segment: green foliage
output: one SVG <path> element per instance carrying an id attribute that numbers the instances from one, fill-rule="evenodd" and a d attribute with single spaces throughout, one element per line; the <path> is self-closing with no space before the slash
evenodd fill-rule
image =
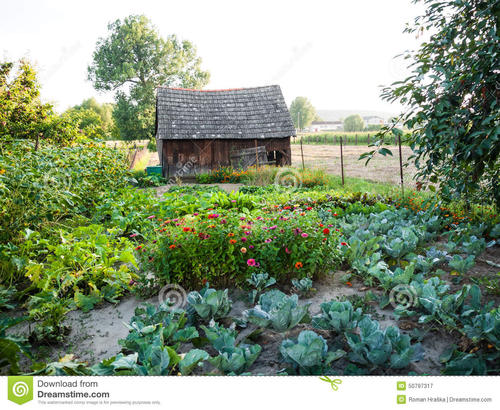
<path id="1" fill-rule="evenodd" d="M 207 84 L 209 79 L 209 73 L 200 69 L 201 59 L 196 56 L 196 48 L 188 41 L 179 41 L 174 34 L 165 39 L 161 38 L 157 30 L 144 15 L 132 15 L 108 25 L 109 36 L 98 40 L 91 64 L 88 68 L 88 76 L 97 90 L 115 91 L 116 107 L 112 113 L 122 139 L 150 138 L 154 133 L 155 89 L 160 86 L 191 88 L 200 88 Z"/>
<path id="2" fill-rule="evenodd" d="M 90 216 L 95 204 L 103 193 L 125 186 L 127 182 L 126 157 L 122 152 L 91 143 L 79 146 L 58 148 L 53 146 L 44 146 L 34 152 L 32 144 L 24 142 L 15 142 L 10 144 L 3 144 L 0 148 L 0 188 L 0 242 L 18 241 L 25 236 L 25 228 L 36 230 L 46 224 L 54 224 L 77 214 Z"/>
<path id="3" fill-rule="evenodd" d="M 333 330 L 340 333 L 354 330 L 358 325 L 358 323 L 364 316 L 361 308 L 354 309 L 350 301 L 341 302 L 332 300 L 332 301 L 323 303 L 320 305 L 321 309 L 321 313 L 312 318 L 312 324 L 316 329 L 327 330 Z"/>
<path id="4" fill-rule="evenodd" d="M 0 65 L 0 138 L 3 140 L 8 137 L 17 138 L 27 138 L 34 139 L 41 134 L 48 127 L 48 122 L 47 117 L 52 116 L 52 106 L 49 104 L 43 104 L 40 100 L 40 86 L 36 77 L 36 73 L 29 61 L 21 60 L 16 73 L 11 73 L 16 65 L 12 62 L 2 62 Z"/>
<path id="5" fill-rule="evenodd" d="M 307 278 L 297 279 L 292 279 L 292 285 L 299 293 L 303 295 L 307 295 L 313 288 L 313 284 L 312 279 L 305 277 Z"/>
<path id="6" fill-rule="evenodd" d="M 466 258 L 462 258 L 462 257 L 458 255 L 454 255 L 448 262 L 449 266 L 462 275 L 463 275 L 474 266 L 475 260 L 475 259 L 474 255 L 470 255 Z"/>
<path id="7" fill-rule="evenodd" d="M 384 330 L 380 329 L 380 323 L 365 316 L 358 324 L 360 330 L 359 334 L 347 332 L 345 335 L 347 339 L 348 344 L 352 350 L 349 354 L 349 358 L 357 363 L 374 367 L 382 366 L 397 369 L 401 369 L 406 367 L 413 361 L 419 360 L 422 356 L 422 349 L 420 345 L 412 345 L 408 335 L 402 335 L 397 327 L 390 326 Z"/>
<path id="8" fill-rule="evenodd" d="M 300 333 L 297 340 L 284 339 L 280 347 L 280 353 L 284 361 L 292 366 L 293 370 L 302 375 L 322 375 L 329 372 L 329 366 L 332 361 L 337 360 L 344 356 L 346 352 L 340 349 L 334 352 L 328 352 L 328 347 L 324 338 L 312 331 L 307 330 Z"/>
<path id="9" fill-rule="evenodd" d="M 56 298 L 64 298 L 73 297 L 76 306 L 85 311 L 92 309 L 94 305 L 105 299 L 114 303 L 129 287 L 129 283 L 133 277 L 130 266 L 137 267 L 135 259 L 133 245 L 125 238 L 117 238 L 112 231 L 108 231 L 98 224 L 78 228 L 70 234 L 61 234 L 61 242 L 55 245 L 50 244 L 46 245 L 44 262 L 29 261 L 26 265 L 26 275 L 36 289 L 42 292 L 53 292 Z"/>
<path id="10" fill-rule="evenodd" d="M 264 289 L 273 285 L 276 283 L 276 279 L 273 277 L 269 277 L 269 273 L 252 273 L 251 277 L 247 279 L 247 283 L 249 283 L 254 289 L 250 292 L 249 299 L 251 304 L 254 304 L 257 297 Z"/>
<path id="11" fill-rule="evenodd" d="M 217 290 L 209 288 L 208 281 L 206 285 L 200 292 L 194 291 L 190 292 L 187 297 L 187 302 L 189 306 L 199 319 L 206 322 L 215 319 L 225 318 L 230 312 L 232 303 L 228 295 L 228 290 Z"/>
<path id="12" fill-rule="evenodd" d="M 21 336 L 17 336 L 12 334 L 7 334 L 7 329 L 12 327 L 25 320 L 25 317 L 14 318 L 4 317 L 0 317 L 0 369 L 3 373 L 6 366 L 8 374 L 18 374 L 20 370 L 19 367 L 19 355 L 24 355 L 31 358 L 30 346 L 27 339 Z"/>
<path id="13" fill-rule="evenodd" d="M 185 195 L 168 205 L 176 212 L 192 212 L 181 218 L 168 219 L 162 223 L 160 236 L 144 255 L 161 281 L 184 283 L 192 287 L 197 286 L 206 279 L 216 286 L 227 286 L 228 282 L 243 285 L 256 269 L 265 270 L 279 281 L 288 281 L 292 278 L 309 276 L 314 277 L 337 265 L 340 260 L 338 233 L 334 231 L 324 231 L 325 227 L 320 227 L 315 212 L 303 212 L 299 210 L 285 209 L 280 213 L 273 207 L 273 211 L 265 220 L 260 209 L 242 211 L 238 208 L 222 209 L 228 206 L 248 206 L 253 206 L 253 196 L 244 195 L 232 196 L 212 194 L 207 197 L 201 194 L 199 198 Z M 214 202 L 219 204 L 217 213 L 207 210 L 214 207 Z"/>
<path id="14" fill-rule="evenodd" d="M 365 126 L 364 122 L 362 118 L 359 114 L 355 114 L 357 115 L 351 115 L 345 118 L 344 121 L 343 125 L 344 131 L 348 132 L 352 132 L 363 131 Z"/>
<path id="15" fill-rule="evenodd" d="M 406 79 L 394 83 L 382 91 L 382 98 L 389 102 L 398 102 L 409 108 L 395 120 L 413 130 L 409 138 L 417 171 L 417 177 L 424 183 L 437 183 L 441 196 L 447 200 L 462 198 L 469 203 L 475 199 L 496 203 L 497 209 L 500 204 L 499 174 L 500 132 L 498 125 L 500 106 L 498 95 L 498 68 L 500 37 L 498 16 L 500 12 L 500 1 L 461 1 L 445 2 L 438 0 L 414 0 L 414 3 L 425 2 L 425 13 L 415 19 L 413 26 L 408 25 L 404 32 L 421 35 L 429 32 L 429 39 L 421 44 L 418 50 L 406 52 L 403 57 L 408 60 L 411 73 Z M 385 136 L 402 134 L 394 124 L 381 130 L 375 149 L 381 151 Z M 366 154 L 370 158 L 376 150 Z"/>
<path id="16" fill-rule="evenodd" d="M 283 332 L 292 328 L 301 322 L 308 313 L 309 304 L 298 306 L 298 299 L 297 295 L 288 296 L 278 290 L 272 290 L 260 295 L 259 302 L 255 307 L 244 312 L 244 317 L 250 322 L 260 327 L 271 327 L 276 331 Z"/>
<path id="17" fill-rule="evenodd" d="M 239 183 L 243 181 L 248 171 L 239 170 L 232 167 L 221 167 L 208 173 L 202 173 L 196 175 L 196 181 L 201 184 L 220 183 Z"/>
<path id="18" fill-rule="evenodd" d="M 309 100 L 305 97 L 301 97 L 299 96 L 294 99 L 291 104 L 289 109 L 292 120 L 296 129 L 303 129 L 309 126 L 316 116 L 317 115 L 315 109 Z"/>

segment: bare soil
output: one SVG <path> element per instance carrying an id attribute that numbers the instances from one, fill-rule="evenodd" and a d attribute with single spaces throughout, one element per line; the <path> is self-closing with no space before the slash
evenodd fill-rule
<path id="1" fill-rule="evenodd" d="M 361 178 L 376 182 L 382 182 L 396 184 L 400 184 L 400 173 L 398 147 L 394 146 L 387 147 L 393 152 L 393 156 L 385 156 L 377 155 L 365 167 L 365 160 L 359 160 L 359 156 L 365 152 L 372 150 L 372 148 L 365 146 L 352 146 L 343 146 L 344 172 L 345 177 L 352 177 Z M 329 174 L 341 176 L 340 146 L 336 145 L 320 145 L 304 144 L 303 149 L 305 166 L 312 168 L 324 168 Z M 407 146 L 402 146 L 403 172 L 403 177 L 405 185 L 414 187 L 415 183 L 412 178 L 415 174 L 416 170 L 413 164 L 408 162 L 408 158 L 411 154 L 411 149 Z M 302 158 L 300 145 L 296 144 L 292 144 L 292 165 L 297 166 L 302 166 Z"/>

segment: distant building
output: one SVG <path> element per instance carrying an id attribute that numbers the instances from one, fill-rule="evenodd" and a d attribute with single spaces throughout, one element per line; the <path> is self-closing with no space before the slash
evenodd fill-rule
<path id="1" fill-rule="evenodd" d="M 384 118 L 377 116 L 366 116 L 362 117 L 365 124 L 365 126 L 372 125 L 382 125 L 386 124 L 386 120 Z"/>
<path id="2" fill-rule="evenodd" d="M 313 121 L 310 126 L 305 129 L 309 132 L 313 132 L 334 131 L 341 130 L 344 124 L 340 121 Z"/>

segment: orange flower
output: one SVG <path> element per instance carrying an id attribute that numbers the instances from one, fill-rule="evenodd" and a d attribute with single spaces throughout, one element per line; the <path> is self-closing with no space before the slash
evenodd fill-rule
<path id="1" fill-rule="evenodd" d="M 296 262 L 295 264 L 295 268 L 299 269 L 303 267 L 303 263 L 299 261 L 300 262 Z"/>
<path id="2" fill-rule="evenodd" d="M 173 249 L 177 247 L 175 246 L 177 245 L 173 244 L 168 247 L 171 249 Z"/>
<path id="3" fill-rule="evenodd" d="M 352 283 L 350 282 L 346 282 L 346 285 L 350 286 L 351 287 L 352 287 Z"/>
<path id="4" fill-rule="evenodd" d="M 228 237 L 234 237 L 234 233 L 228 233 Z"/>
<path id="5" fill-rule="evenodd" d="M 233 239 L 232 239 L 228 242 L 231 244 L 235 244 L 237 241 Z"/>

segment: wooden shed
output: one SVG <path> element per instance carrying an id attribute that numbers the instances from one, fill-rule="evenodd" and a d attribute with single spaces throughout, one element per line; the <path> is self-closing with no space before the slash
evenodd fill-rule
<path id="1" fill-rule="evenodd" d="M 157 91 L 156 110 L 156 136 L 159 155 L 165 177 L 170 178 L 176 176 L 182 177 L 195 175 L 225 166 L 245 169 L 253 165 L 274 164 L 278 166 L 291 165 L 290 138 L 296 135 L 293 123 L 279 85 L 222 90 L 198 90 L 160 87 Z"/>

